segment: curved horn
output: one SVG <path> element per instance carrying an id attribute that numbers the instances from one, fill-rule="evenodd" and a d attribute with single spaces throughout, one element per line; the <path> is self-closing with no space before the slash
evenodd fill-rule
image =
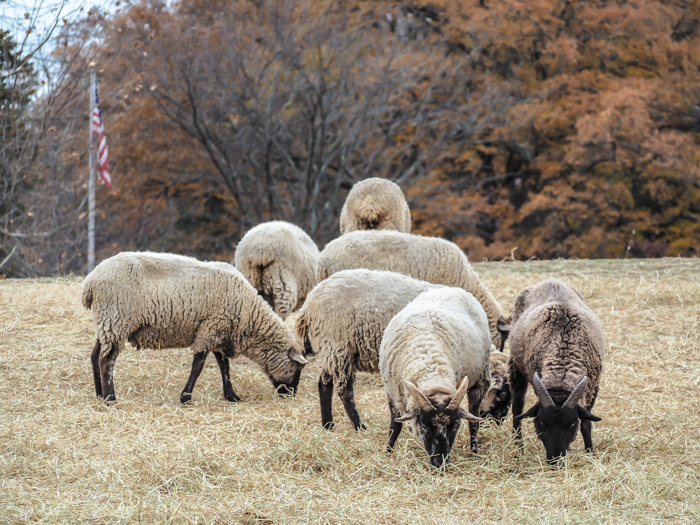
<path id="1" fill-rule="evenodd" d="M 578 402 L 584 396 L 588 380 L 587 381 L 587 376 L 584 376 L 577 385 L 574 390 L 570 395 L 563 405 L 564 407 L 568 408 L 575 409 Z"/>
<path id="2" fill-rule="evenodd" d="M 536 371 L 533 377 L 533 387 L 537 396 L 542 407 L 556 406 L 552 399 L 539 377 Z"/>
<path id="3" fill-rule="evenodd" d="M 418 389 L 415 385 L 408 381 L 406 381 L 405 384 L 414 397 L 420 409 L 425 412 L 429 412 L 436 409 L 431 402 L 423 392 Z"/>
<path id="4" fill-rule="evenodd" d="M 465 376 L 462 381 L 455 395 L 449 404 L 447 409 L 453 410 L 457 410 L 463 399 L 467 391 L 469 382 L 467 376 Z"/>

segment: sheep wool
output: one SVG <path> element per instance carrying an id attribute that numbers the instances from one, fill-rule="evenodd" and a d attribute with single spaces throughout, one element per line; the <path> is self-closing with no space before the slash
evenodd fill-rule
<path id="1" fill-rule="evenodd" d="M 244 355 L 257 363 L 275 384 L 290 384 L 297 380 L 305 360 L 292 332 L 234 267 L 226 263 L 202 262 L 190 257 L 164 253 L 138 252 L 123 252 L 100 263 L 85 279 L 82 289 L 82 302 L 85 307 L 92 310 L 97 340 L 93 354 L 96 389 L 100 396 L 99 382 L 100 374 L 104 397 L 114 396 L 111 378 L 114 361 L 127 340 L 137 348 L 160 349 L 190 347 L 195 354 L 217 351 L 226 357 Z"/>
<path id="2" fill-rule="evenodd" d="M 543 384 L 572 392 L 583 375 L 588 377 L 586 393 L 579 403 L 585 407 L 591 407 L 597 396 L 605 353 L 604 333 L 598 317 L 585 303 L 580 293 L 570 286 L 557 279 L 549 279 L 518 293 L 511 316 L 510 375 L 515 371 L 530 380 L 537 371 Z"/>
<path id="3" fill-rule="evenodd" d="M 278 315 L 283 318 L 299 307 L 316 284 L 316 271 L 319 255 L 318 248 L 311 238 L 299 227 L 284 221 L 271 221 L 256 226 L 247 232 L 238 245 L 235 256 L 235 266 L 273 308 Z"/>
<path id="4" fill-rule="evenodd" d="M 321 368 L 319 390 L 321 395 L 323 426 L 332 426 L 332 413 L 324 413 L 324 393 L 336 391 L 345 401 L 345 396 L 352 397 L 355 371 L 378 372 L 378 352 L 384 329 L 395 314 L 402 309 L 419 294 L 424 291 L 442 287 L 392 272 L 358 269 L 339 272 L 325 280 L 314 288 L 297 315 L 296 328 L 298 340 L 309 341 L 312 349 L 318 356 Z M 349 416 L 356 428 L 362 427 L 358 415 L 354 417 L 354 401 L 348 401 L 345 406 Z"/>
<path id="5" fill-rule="evenodd" d="M 491 352 L 490 360 L 492 381 L 491 379 L 491 385 L 481 404 L 481 416 L 489 415 L 500 424 L 507 415 L 511 402 L 511 397 L 509 381 L 508 360 L 508 356 L 500 351 Z"/>
<path id="6" fill-rule="evenodd" d="M 411 231 L 411 217 L 409 208 L 402 191 L 398 185 L 386 179 L 373 177 L 357 182 L 350 191 L 341 211 L 340 218 L 340 233 L 344 234 L 358 230 L 395 230 L 407 233 Z"/>
<path id="7" fill-rule="evenodd" d="M 427 237 L 392 231 L 356 231 L 344 235 L 330 242 L 320 254 L 317 276 L 320 282 L 339 271 L 356 268 L 391 271 L 436 284 L 461 288 L 470 293 L 480 302 L 488 317 L 490 331 L 493 343 L 497 349 L 501 344 L 501 335 L 498 329 L 498 321 L 503 318 L 501 307 L 473 269 L 464 253 L 456 244 L 439 238 Z"/>
<path id="8" fill-rule="evenodd" d="M 587 452 L 593 452 L 592 423 L 602 419 L 590 412 L 597 398 L 604 359 L 605 345 L 602 326 L 597 317 L 574 288 L 556 279 L 549 279 L 524 290 L 517 296 L 513 309 L 511 331 L 512 335 L 509 365 L 509 378 L 512 395 L 513 429 L 517 440 L 521 440 L 521 423 L 523 418 L 533 418 L 537 436 L 544 446 L 548 463 L 555 464 L 565 456 L 579 428 Z M 528 383 L 532 385 L 538 400 L 527 412 L 523 413 Z"/>
<path id="9" fill-rule="evenodd" d="M 463 378 L 468 377 L 470 390 L 477 385 L 480 392 L 475 406 L 470 406 L 471 413 L 478 414 L 481 399 L 491 384 L 490 362 L 491 342 L 486 314 L 477 300 L 470 294 L 458 288 L 443 288 L 423 292 L 392 318 L 384 332 L 379 354 L 379 367 L 388 398 L 397 411 L 402 414 L 410 412 L 416 408 L 414 399 L 405 389 L 406 380 L 411 382 L 429 398 L 436 395 L 454 396 Z"/>

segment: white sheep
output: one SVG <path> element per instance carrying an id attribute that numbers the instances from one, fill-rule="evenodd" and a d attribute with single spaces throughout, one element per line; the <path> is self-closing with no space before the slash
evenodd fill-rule
<path id="1" fill-rule="evenodd" d="M 496 348 L 502 348 L 508 333 L 508 326 L 503 317 L 501 307 L 473 269 L 464 253 L 456 244 L 440 238 L 427 237 L 392 231 L 357 231 L 343 235 L 327 244 L 319 257 L 317 277 L 319 283 L 338 271 L 357 268 L 398 272 L 417 279 L 441 285 L 459 287 L 472 294 L 480 302 L 488 317 L 492 341 Z"/>
<path id="2" fill-rule="evenodd" d="M 384 332 L 379 354 L 379 367 L 385 387 L 391 418 L 388 451 L 392 450 L 401 431 L 403 422 L 410 421 L 413 433 L 422 442 L 433 466 L 440 467 L 447 461 L 462 419 L 469 421 L 472 452 L 477 452 L 478 415 L 481 402 L 491 383 L 490 364 L 491 341 L 486 314 L 477 300 L 470 294 L 459 288 L 441 288 L 421 293 L 390 321 Z M 459 407 L 466 393 L 468 397 L 469 411 Z"/>
<path id="3" fill-rule="evenodd" d="M 319 255 L 319 251 L 315 243 L 301 228 L 284 221 L 272 221 L 257 225 L 246 233 L 239 243 L 235 255 L 235 266 L 273 308 L 277 314 L 284 318 L 302 304 L 307 295 L 316 284 L 316 271 Z"/>
<path id="4" fill-rule="evenodd" d="M 537 435 L 545 447 L 547 459 L 552 464 L 565 455 L 579 428 L 587 451 L 592 452 L 592 422 L 602 420 L 590 412 L 597 398 L 603 366 L 605 347 L 603 328 L 595 313 L 586 305 L 580 293 L 572 287 L 556 279 L 549 279 L 520 291 L 515 301 L 512 313 L 512 335 L 509 365 L 509 376 L 513 398 L 513 420 L 516 439 L 521 440 L 521 419 L 533 417 Z M 523 410 L 528 383 L 531 383 L 539 401 L 524 414 Z"/>
<path id="5" fill-rule="evenodd" d="M 411 229 L 411 217 L 409 208 L 402 191 L 398 185 L 386 179 L 373 177 L 365 179 L 354 184 L 347 197 L 340 214 L 340 230 L 342 234 L 358 230 L 396 230 L 408 233 Z"/>
<path id="6" fill-rule="evenodd" d="M 275 386 L 286 393 L 295 390 L 306 359 L 292 332 L 236 269 L 225 263 L 205 263 L 190 257 L 164 253 L 136 252 L 123 252 L 100 263 L 85 279 L 82 289 L 82 304 L 92 310 L 96 331 L 96 341 L 91 355 L 96 394 L 107 400 L 115 400 L 113 377 L 114 362 L 127 340 L 138 348 L 160 349 L 190 347 L 194 354 L 192 372 L 180 398 L 183 403 L 191 399 L 191 393 L 209 352 L 214 351 L 221 371 L 225 398 L 230 401 L 240 401 L 230 384 L 228 358 L 243 355 L 257 363 Z"/>
<path id="7" fill-rule="evenodd" d="M 307 341 L 318 356 L 321 368 L 318 386 L 323 428 L 333 428 L 332 402 L 333 392 L 337 392 L 355 429 L 365 428 L 354 403 L 354 378 L 357 371 L 378 372 L 378 352 L 384 330 L 393 316 L 423 291 L 442 287 L 392 272 L 374 271 L 360 269 L 340 272 L 318 284 L 297 314 L 296 330 L 299 340 Z"/>

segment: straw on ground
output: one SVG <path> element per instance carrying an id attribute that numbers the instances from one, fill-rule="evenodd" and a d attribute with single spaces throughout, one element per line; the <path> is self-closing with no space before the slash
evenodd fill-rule
<path id="1" fill-rule="evenodd" d="M 0 523 L 280 523 L 525 523 L 700 522 L 700 263 L 695 259 L 517 262 L 474 265 L 506 310 L 520 289 L 552 275 L 575 285 L 601 319 L 606 332 L 607 354 L 596 413 L 605 419 L 593 429 L 596 457 L 586 455 L 579 436 L 564 469 L 549 469 L 530 422 L 524 425 L 524 449 L 521 453 L 510 438 L 510 416 L 503 427 L 488 425 L 480 432 L 480 456 L 470 458 L 468 432 L 463 429 L 456 439 L 451 465 L 441 474 L 430 466 L 420 444 L 406 435 L 392 456 L 384 454 L 389 416 L 379 376 L 360 375 L 355 397 L 370 429 L 356 434 L 338 411 L 336 431 L 321 430 L 316 387 L 318 368 L 313 361 L 303 371 L 298 399 L 275 398 L 270 383 L 254 365 L 237 360 L 232 367 L 243 403 L 231 404 L 222 399 L 219 374 L 212 357 L 204 370 L 190 406 L 180 406 L 179 393 L 189 374 L 190 351 L 136 351 L 128 346 L 116 363 L 118 405 L 110 407 L 95 399 L 89 357 L 94 334 L 89 313 L 79 305 L 81 277 L 0 282 Z"/>

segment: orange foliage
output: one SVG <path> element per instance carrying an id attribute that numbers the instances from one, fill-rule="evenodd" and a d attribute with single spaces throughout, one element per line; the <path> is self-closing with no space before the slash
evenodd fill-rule
<path id="1" fill-rule="evenodd" d="M 307 13 L 322 12 L 345 18 L 348 31 L 361 31 L 369 35 L 388 35 L 387 46 L 409 41 L 423 60 L 448 55 L 455 64 L 468 60 L 473 71 L 473 96 L 482 95 L 497 85 L 508 85 L 512 102 L 508 119 L 484 127 L 468 146 L 450 152 L 408 187 L 416 233 L 443 236 L 457 242 L 473 259 L 506 257 L 513 253 L 516 258 L 657 256 L 697 254 L 700 247 L 700 15 L 699 1 L 623 0 L 591 0 L 584 2 L 553 0 L 486 0 L 486 5 L 440 0 L 425 4 L 397 3 L 389 0 L 328 2 L 315 0 L 302 4 Z M 183 0 L 169 8 L 157 3 L 138 4 L 114 15 L 104 23 L 102 94 L 116 191 L 100 195 L 100 206 L 108 212 L 99 257 L 127 248 L 166 249 L 213 258 L 229 258 L 240 233 L 235 226 L 240 217 L 235 199 L 228 193 L 197 142 L 173 125 L 156 106 L 142 77 L 133 69 L 134 57 L 148 61 L 148 43 L 163 22 L 188 14 L 206 28 L 228 4 Z M 393 149 L 411 143 L 413 131 L 408 126 L 394 138 Z M 426 85 L 400 96 L 421 98 Z M 449 81 L 433 96 L 449 98 Z M 254 3 L 250 3 L 250 24 L 256 24 Z M 230 113 L 231 125 L 237 125 L 237 114 Z"/>

